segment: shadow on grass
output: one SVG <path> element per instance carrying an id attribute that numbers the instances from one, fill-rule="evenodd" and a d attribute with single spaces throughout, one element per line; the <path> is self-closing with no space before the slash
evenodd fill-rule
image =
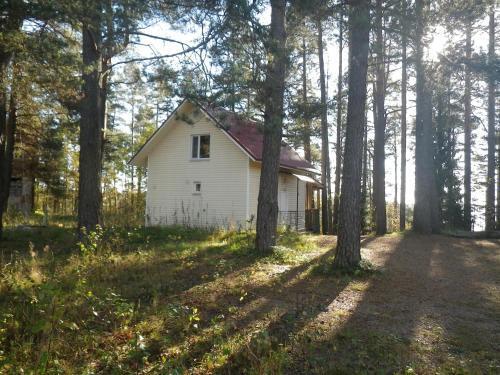
<path id="1" fill-rule="evenodd" d="M 484 373 L 498 370 L 500 333 L 498 329 L 498 319 L 491 320 L 500 313 L 498 301 L 483 295 L 484 285 L 491 285 L 498 281 L 497 267 L 482 262 L 480 251 L 471 240 L 450 240 L 442 236 L 424 236 L 408 233 L 399 238 L 381 237 L 368 244 L 373 252 L 382 253 L 384 272 L 374 280 L 364 292 L 352 313 L 341 323 L 315 337 L 314 326 L 299 344 L 300 350 L 295 350 L 295 358 L 291 368 L 297 373 L 355 373 L 366 372 L 399 373 L 412 369 L 418 373 L 445 372 Z M 322 319 L 328 320 L 328 313 Z"/>
<path id="2" fill-rule="evenodd" d="M 218 313 L 227 311 L 228 306 L 237 306 L 237 310 L 231 318 L 231 324 L 226 324 L 223 333 L 205 332 L 202 338 L 191 344 L 182 356 L 171 359 L 178 369 L 189 372 L 199 365 L 200 360 L 210 355 L 217 356 L 213 351 L 222 336 L 225 343 L 232 343 L 227 357 L 213 369 L 218 373 L 241 373 L 251 368 L 258 373 L 273 373 L 282 371 L 286 357 L 283 352 L 283 348 L 292 344 L 297 333 L 327 307 L 342 291 L 351 280 L 347 277 L 339 278 L 326 278 L 318 277 L 310 272 L 311 268 L 333 256 L 333 249 L 323 254 L 297 266 L 288 269 L 266 283 L 256 285 L 250 281 L 246 287 L 244 300 L 238 301 L 238 295 L 233 295 L 231 290 L 216 294 L 219 306 Z"/>

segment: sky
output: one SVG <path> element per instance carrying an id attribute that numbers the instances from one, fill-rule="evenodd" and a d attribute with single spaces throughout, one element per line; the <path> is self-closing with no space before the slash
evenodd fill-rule
<path id="1" fill-rule="evenodd" d="M 411 89 L 408 93 L 408 111 L 407 124 L 408 122 L 406 201 L 411 207 L 414 203 L 415 182 L 414 177 L 414 138 L 410 132 L 414 124 L 415 114 L 415 97 Z M 339 61 L 337 40 L 326 35 L 325 46 L 325 65 L 327 76 L 328 97 L 331 101 L 336 96 L 338 65 Z M 132 55 L 145 57 L 175 53 L 182 49 L 181 45 L 145 37 L 140 38 L 141 45 L 135 46 Z M 192 30 L 175 30 L 163 22 L 154 22 L 144 31 L 149 34 L 164 36 L 180 41 L 189 45 L 194 45 L 201 35 L 197 32 Z M 484 176 L 478 176 L 481 161 L 473 156 L 473 162 L 472 171 L 477 175 L 473 179 L 473 191 L 472 195 L 473 205 L 479 207 L 474 213 L 476 225 L 475 229 L 478 230 L 484 226 L 483 211 L 480 207 L 484 205 L 485 197 L 485 189 L 483 185 L 477 182 L 484 180 Z M 447 46 L 450 41 L 464 36 L 460 35 L 451 35 L 442 27 L 437 26 L 430 35 L 430 42 L 426 50 L 426 59 L 430 61 L 437 61 L 439 55 Z M 386 156 L 386 202 L 394 202 L 394 156 Z M 473 152 L 485 154 L 486 145 L 485 138 L 486 134 L 485 127 L 481 125 L 474 132 L 475 142 Z M 475 52 L 486 49 L 488 37 L 484 27 L 473 34 L 473 48 Z M 476 100 L 473 104 L 475 108 L 473 115 L 478 117 L 486 122 L 485 102 Z M 394 64 L 390 80 L 399 80 L 401 76 L 401 69 L 400 64 Z M 319 96 L 319 73 L 311 73 L 314 92 Z M 270 12 L 268 7 L 259 18 L 263 24 L 270 24 Z M 397 96 L 392 99 L 388 98 L 387 105 L 399 105 L 400 100 Z M 343 61 L 344 72 L 347 70 L 347 48 L 344 48 Z M 332 167 L 334 168 L 335 156 L 333 146 L 330 154 Z M 369 108 L 367 117 L 369 128 L 373 126 L 371 121 L 372 115 Z M 333 125 L 330 136 L 330 142 L 335 142 L 335 130 Z M 335 124 L 335 114 L 329 113 L 329 124 Z M 459 166 L 463 166 L 463 156 L 461 152 Z M 414 78 L 410 76 L 409 88 L 414 82 Z M 177 60 L 173 58 L 168 61 L 174 65 Z M 475 87 L 481 89 L 481 82 L 477 82 Z M 370 96 L 369 95 L 367 106 L 371 108 Z M 459 136 L 459 143 L 463 143 L 463 136 Z M 398 159 L 398 179 L 400 174 L 399 167 L 400 161 Z M 398 157 L 400 154 L 400 148 L 398 143 Z M 373 138 L 372 130 L 368 137 Z M 332 179 L 335 174 L 332 169 Z"/>

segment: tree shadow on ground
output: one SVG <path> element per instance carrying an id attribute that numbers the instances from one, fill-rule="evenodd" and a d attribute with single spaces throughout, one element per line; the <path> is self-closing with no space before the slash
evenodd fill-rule
<path id="1" fill-rule="evenodd" d="M 199 285 L 213 281 L 228 274 L 247 268 L 256 262 L 260 256 L 247 247 L 246 239 L 231 245 L 215 243 L 211 245 L 191 243 L 186 243 L 179 245 L 174 241 L 159 251 L 131 252 L 127 261 L 118 263 L 113 262 L 95 266 L 90 279 L 94 282 L 112 287 L 123 297 L 132 301 L 140 300 L 142 304 L 149 305 L 155 297 L 164 300 L 169 297 L 174 297 L 185 291 Z M 238 248 L 238 251 L 231 250 L 230 247 Z"/>
<path id="2" fill-rule="evenodd" d="M 389 236 L 378 238 L 369 244 L 370 256 L 385 270 L 371 282 L 367 289 L 362 292 L 353 310 L 342 320 L 333 321 L 328 329 L 321 329 L 320 321 L 332 321 L 336 314 L 335 307 L 321 315 L 307 330 L 300 344 L 300 350 L 295 350 L 291 373 L 318 373 L 333 372 L 348 373 L 371 372 L 391 373 L 405 371 L 410 367 L 418 372 L 451 371 L 461 367 L 467 372 L 491 372 L 498 364 L 499 321 L 490 313 L 499 313 L 498 296 L 486 298 L 482 294 L 482 284 L 495 284 L 498 280 L 498 275 L 492 265 L 480 260 L 473 240 L 452 241 L 442 236 L 420 236 L 409 233 L 398 238 Z M 477 356 L 475 345 L 482 354 Z M 454 338 L 459 345 L 453 345 Z"/>
<path id="3" fill-rule="evenodd" d="M 340 279 L 333 283 L 323 278 L 311 275 L 310 271 L 312 267 L 332 257 L 333 249 L 299 265 L 280 270 L 272 277 L 257 283 L 238 271 L 227 276 L 229 283 L 239 282 L 244 288 L 244 298 L 233 292 L 240 288 L 234 284 L 229 287 L 219 287 L 208 285 L 199 293 L 195 291 L 186 291 L 184 298 L 198 305 L 202 305 L 205 317 L 225 313 L 233 307 L 235 309 L 225 323 L 223 333 L 210 331 L 210 323 L 203 327 L 206 331 L 193 341 L 193 336 L 185 339 L 185 346 L 189 342 L 188 352 L 172 360 L 177 367 L 189 372 L 194 372 L 201 359 L 211 352 L 222 336 L 225 343 L 236 341 L 228 359 L 215 371 L 219 373 L 239 373 L 247 368 L 261 368 L 265 373 L 260 356 L 260 350 L 264 350 L 263 355 L 267 355 L 281 345 L 289 345 L 294 333 L 298 331 L 328 305 L 343 290 L 349 279 Z M 215 299 L 217 303 L 211 309 L 206 302 L 207 298 Z M 264 344 L 256 344 L 262 337 L 263 333 L 265 337 Z M 280 265 L 268 264 L 269 268 Z"/>

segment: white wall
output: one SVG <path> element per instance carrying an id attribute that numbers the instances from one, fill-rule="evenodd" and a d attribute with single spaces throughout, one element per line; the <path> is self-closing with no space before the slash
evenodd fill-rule
<path id="1" fill-rule="evenodd" d="M 189 124 L 181 120 L 174 120 L 166 134 L 148 155 L 148 171 L 146 213 L 146 225 L 169 225 L 178 224 L 194 226 L 221 226 L 225 227 L 246 225 L 246 200 L 248 157 L 219 129 L 211 121 L 198 111 L 196 115 L 191 115 L 194 123 Z M 191 160 L 191 135 L 210 134 L 210 160 Z M 202 183 L 202 194 L 193 194 L 195 180 Z"/>
<path id="2" fill-rule="evenodd" d="M 281 172 L 279 178 L 278 191 L 280 192 L 285 191 L 287 198 L 287 207 L 288 211 L 297 211 L 297 178 L 291 174 Z M 250 163 L 250 184 L 249 215 L 254 215 L 254 220 L 253 224 L 254 226 L 257 214 L 258 195 L 260 180 L 260 164 L 256 163 Z M 303 229 L 305 226 L 305 217 L 304 217 L 306 193 L 306 186 L 305 182 L 298 180 L 299 194 L 298 199 L 299 221 L 299 229 Z M 287 218 L 285 215 L 280 215 L 281 224 L 288 224 L 283 221 Z M 294 227 L 295 223 L 294 214 L 288 214 L 292 216 L 292 224 Z M 284 208 L 283 207 L 279 207 L 280 211 Z M 278 193 L 278 201 L 279 197 L 280 193 Z"/>

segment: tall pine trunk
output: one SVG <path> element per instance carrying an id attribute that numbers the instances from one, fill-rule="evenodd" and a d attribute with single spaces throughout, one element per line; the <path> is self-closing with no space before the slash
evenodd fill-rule
<path id="1" fill-rule="evenodd" d="M 7 85 L 7 69 L 12 55 L 6 51 L 0 50 L 0 128 L 0 239 L 2 235 L 3 223 L 3 216 L 6 209 L 9 195 L 10 183 L 11 177 L 9 171 L 11 164 L 6 152 L 8 139 L 8 108 L 7 104 L 8 100 Z"/>
<path id="2" fill-rule="evenodd" d="M 329 233 L 330 215 L 330 211 L 329 207 L 330 203 L 329 180 L 329 171 L 330 167 L 329 156 L 329 147 L 327 113 L 327 101 L 326 84 L 324 64 L 324 57 L 322 29 L 322 23 L 320 19 L 317 22 L 317 35 L 319 64 L 320 82 L 321 108 L 321 138 L 322 142 L 321 155 L 321 175 L 323 187 L 322 192 L 322 202 L 321 206 L 322 212 L 322 233 L 325 234 Z"/>
<path id="3" fill-rule="evenodd" d="M 265 99 L 263 152 L 259 191 L 256 230 L 256 247 L 258 251 L 263 252 L 267 251 L 276 244 L 276 236 L 278 213 L 278 185 L 283 117 L 283 102 L 287 61 L 286 44 L 287 39 L 285 23 L 286 0 L 271 0 L 271 28 L 268 54 L 269 58 L 263 95 Z"/>
<path id="4" fill-rule="evenodd" d="M 495 74 L 494 70 L 495 56 L 495 28 L 494 5 L 490 5 L 489 18 L 489 37 L 488 60 L 488 131 L 487 140 L 488 146 L 486 194 L 486 230 L 489 231 L 495 230 L 495 167 L 496 169 L 495 154 L 496 139 L 495 128 Z"/>
<path id="5" fill-rule="evenodd" d="M 385 103 L 385 76 L 384 53 L 382 0 L 376 0 L 376 38 L 375 42 L 376 58 L 376 77 L 374 99 L 376 108 L 374 150 L 374 183 L 373 187 L 375 211 L 375 229 L 377 235 L 384 235 L 387 231 L 386 207 L 385 196 L 385 130 L 386 126 Z"/>
<path id="6" fill-rule="evenodd" d="M 12 174 L 12 168 L 16 128 L 17 124 L 17 111 L 15 82 L 16 78 L 16 68 L 14 67 L 11 79 L 11 87 L 8 91 L 8 82 L 9 80 L 8 69 L 12 62 L 17 47 L 3 43 L 0 46 L 0 239 L 2 238 L 3 230 L 3 217 L 7 207 L 10 190 L 10 186 Z M 20 30 L 27 11 L 25 2 L 19 1 L 15 1 L 9 3 L 2 14 L 2 20 L 0 23 L 0 33 L 5 41 L 11 40 L 15 42 L 18 33 Z"/>
<path id="7" fill-rule="evenodd" d="M 0 79 L 2 82 L 2 93 L 0 93 L 0 104 L 1 108 L 0 119 L 0 239 L 2 238 L 3 232 L 3 216 L 7 208 L 10 189 L 10 185 L 12 174 L 12 168 L 14 153 L 15 138 L 17 123 L 17 115 L 16 90 L 14 84 L 12 84 L 9 102 L 8 111 L 7 110 L 7 94 L 3 83 L 7 77 L 0 75 Z"/>
<path id="8" fill-rule="evenodd" d="M 342 86 L 343 76 L 343 31 L 343 8 L 341 8 L 339 18 L 339 25 L 338 54 L 339 64 L 338 68 L 337 97 L 336 138 L 336 147 L 335 152 L 336 152 L 334 200 L 333 205 L 333 233 L 338 234 L 339 201 L 341 190 L 341 179 L 342 157 L 342 92 L 343 84 Z"/>
<path id="9" fill-rule="evenodd" d="M 431 94 L 427 88 L 426 75 L 423 59 L 423 38 L 425 21 L 424 16 L 424 0 L 416 0 L 416 105 L 415 150 L 415 198 L 413 227 L 416 232 L 427 234 L 439 231 L 437 211 L 437 190 L 435 184 L 434 167 L 433 154 L 434 156 L 433 141 L 432 114 L 432 107 Z"/>
<path id="10" fill-rule="evenodd" d="M 94 230 L 97 225 L 102 224 L 102 200 L 101 185 L 102 163 L 103 131 L 103 118 L 104 112 L 102 96 L 102 39 L 100 27 L 99 12 L 95 16 L 91 23 L 84 23 L 82 30 L 83 86 L 83 99 L 81 103 L 79 171 L 78 218 L 78 229 Z"/>
<path id="11" fill-rule="evenodd" d="M 399 226 L 401 231 L 406 230 L 406 148 L 407 124 L 406 120 L 407 112 L 407 37 L 407 31 L 405 27 L 406 23 L 406 15 L 407 9 L 406 0 L 402 0 L 402 23 L 401 27 L 402 47 L 402 70 L 401 93 L 401 161 L 400 159 L 401 177 L 400 204 L 400 221 Z"/>
<path id="12" fill-rule="evenodd" d="M 394 206 L 395 210 L 394 212 L 396 215 L 398 203 L 398 164 L 397 143 L 397 135 L 395 135 L 394 140 L 393 148 L 394 152 L 394 202 Z"/>
<path id="13" fill-rule="evenodd" d="M 464 109 L 464 213 L 465 229 L 470 231 L 472 228 L 471 194 L 471 73 L 469 65 L 471 58 L 472 49 L 471 40 L 472 26 L 470 20 L 467 20 L 466 27 L 466 41 L 465 56 L 466 60 L 465 65 L 465 78 Z"/>
<path id="14" fill-rule="evenodd" d="M 369 231 L 368 226 L 369 208 L 369 201 L 370 193 L 368 190 L 368 171 L 369 167 L 368 165 L 369 161 L 368 138 L 368 130 L 366 125 L 364 131 L 363 144 L 362 179 L 362 183 L 361 212 L 361 232 L 366 233 Z"/>
<path id="15" fill-rule="evenodd" d="M 334 263 L 335 268 L 353 268 L 358 266 L 361 259 L 360 248 L 361 210 L 361 185 L 363 142 L 364 129 L 366 125 L 365 111 L 367 92 L 367 74 L 370 24 L 370 0 L 352 0 L 349 6 L 349 85 L 347 119 L 343 169 L 342 178 L 342 194 L 340 198 L 339 225 L 338 243 Z"/>
<path id="16" fill-rule="evenodd" d="M 497 161 L 496 159 L 497 165 L 497 171 L 496 192 L 496 230 L 500 230 L 500 129 L 497 133 L 497 139 L 496 137 L 497 147 Z"/>
<path id="17" fill-rule="evenodd" d="M 304 155 L 306 160 L 310 162 L 311 160 L 311 138 L 310 140 L 311 132 L 311 127 L 309 117 L 309 113 L 307 93 L 307 49 L 305 37 L 303 37 L 302 40 L 302 106 L 304 127 L 303 132 L 303 139 Z"/>

